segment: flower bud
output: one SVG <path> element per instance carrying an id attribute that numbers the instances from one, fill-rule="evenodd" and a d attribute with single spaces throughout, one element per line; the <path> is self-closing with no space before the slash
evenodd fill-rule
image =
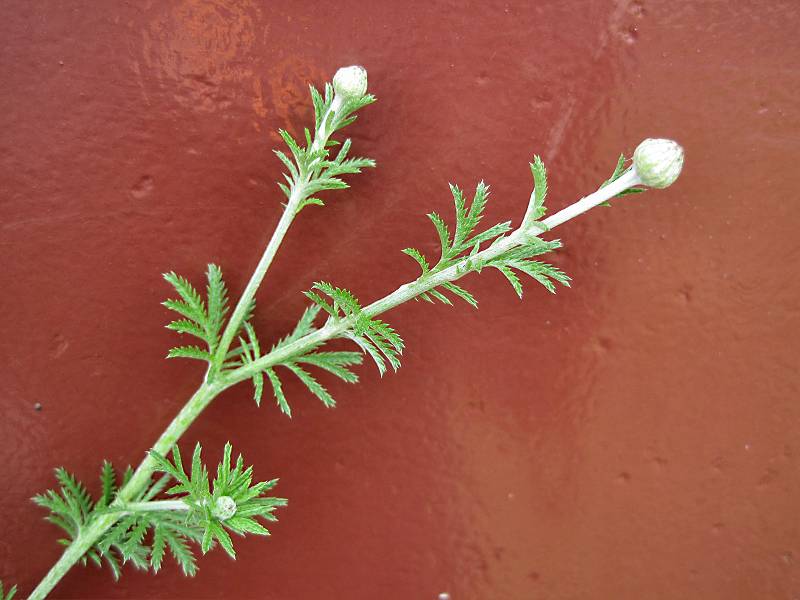
<path id="1" fill-rule="evenodd" d="M 234 516 L 237 510 L 237 506 L 235 500 L 228 496 L 221 496 L 216 501 L 212 513 L 218 519 L 224 521 Z"/>
<path id="2" fill-rule="evenodd" d="M 365 68 L 360 66 L 350 66 L 338 69 L 333 79 L 333 86 L 336 93 L 345 99 L 358 99 L 365 95 L 367 88 L 367 72 Z"/>
<path id="3" fill-rule="evenodd" d="M 666 188 L 676 181 L 681 172 L 684 160 L 684 152 L 682 147 L 674 140 L 649 138 L 641 142 L 634 152 L 633 159 L 634 167 L 643 184 L 655 188 Z"/>

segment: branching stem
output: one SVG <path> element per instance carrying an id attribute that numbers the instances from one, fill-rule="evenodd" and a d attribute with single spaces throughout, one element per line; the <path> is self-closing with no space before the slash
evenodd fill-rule
<path id="1" fill-rule="evenodd" d="M 526 228 L 519 228 L 503 239 L 463 261 L 437 272 L 424 275 L 410 283 L 402 285 L 393 292 L 365 307 L 362 311 L 364 315 L 372 318 L 447 282 L 454 281 L 475 270 L 469 263 L 484 263 L 518 246 L 523 245 L 529 240 L 609 200 L 621 192 L 642 182 L 632 169 L 613 182 L 567 207 L 542 222 L 548 229 L 542 230 L 533 225 Z M 277 365 L 294 356 L 303 354 L 317 346 L 340 335 L 354 324 L 355 316 L 331 322 L 320 329 L 293 342 L 282 346 L 250 363 L 224 375 L 220 380 L 220 384 L 227 388 L 251 377 L 264 369 Z"/>
<path id="2" fill-rule="evenodd" d="M 120 512 L 101 515 L 80 532 L 78 537 L 66 550 L 30 595 L 28 600 L 42 600 L 78 560 L 100 539 L 102 535 L 120 519 L 124 513 Z M 219 385 L 205 382 L 194 394 L 162 434 L 154 445 L 152 450 L 165 456 L 181 436 L 222 389 Z M 120 489 L 117 499 L 110 505 L 114 508 L 122 508 L 146 488 L 155 466 L 155 460 L 148 453 L 127 484 Z"/>
<path id="3" fill-rule="evenodd" d="M 149 453 L 140 464 L 127 484 L 121 488 L 116 499 L 109 508 L 119 508 L 120 512 L 104 514 L 95 519 L 64 552 L 30 595 L 28 600 L 43 600 L 69 570 L 102 536 L 111 527 L 126 513 L 126 506 L 131 507 L 131 500 L 143 491 L 150 481 L 155 465 L 154 459 Z M 307 195 L 306 188 L 313 175 L 315 165 L 312 161 L 307 167 L 301 167 L 300 177 L 293 184 L 283 213 L 252 276 L 249 281 L 221 337 L 214 358 L 215 364 L 222 364 L 233 340 L 241 328 L 254 298 L 302 202 Z M 158 454 L 167 455 L 177 441 L 208 405 L 226 386 L 219 384 L 214 368 L 209 368 L 203 383 L 162 434 L 152 448 Z M 333 122 L 339 115 L 329 116 L 342 108 L 342 100 L 336 96 L 321 118 L 321 126 L 316 130 L 310 150 L 314 152 L 326 147 L 329 138 L 336 128 Z M 152 507 L 153 503 L 145 503 Z"/>
<path id="4" fill-rule="evenodd" d="M 254 298 L 286 234 L 298 211 L 300 204 L 306 196 L 306 188 L 312 175 L 312 170 L 301 166 L 300 179 L 292 185 L 289 198 L 282 215 L 254 272 L 241 296 L 223 333 L 215 355 L 216 364 L 222 364 L 234 338 L 240 330 Z M 341 100 L 337 96 L 323 116 L 319 130 L 315 132 L 315 138 L 311 147 L 312 152 L 324 148 L 332 132 L 326 126 L 329 113 L 336 110 L 341 105 Z"/>
<path id="5" fill-rule="evenodd" d="M 166 455 L 185 431 L 219 393 L 263 370 L 309 350 L 336 337 L 353 325 L 354 317 L 329 323 L 320 329 L 281 347 L 246 365 L 221 375 L 207 374 L 206 379 L 152 447 L 155 452 Z M 132 499 L 142 492 L 149 482 L 155 466 L 154 460 L 149 453 L 136 470 L 130 481 L 121 489 L 117 498 L 111 506 L 119 508 L 121 512 L 101 515 L 91 523 L 65 551 L 30 596 L 28 600 L 42 600 L 69 570 L 126 511 L 126 507 L 148 505 L 147 510 L 176 509 L 176 501 L 131 503 Z M 585 197 L 543 221 L 547 229 L 543 230 L 534 225 L 520 228 L 470 258 L 472 262 L 490 260 L 538 235 L 567 221 L 610 199 L 625 190 L 642 182 L 632 168 L 612 183 Z M 303 187 L 310 178 L 310 170 L 301 176 L 301 183 L 295 186 L 280 221 L 223 334 L 217 356 L 224 358 L 233 339 L 242 326 L 242 321 L 296 213 L 297 203 L 303 199 Z M 474 270 L 465 260 L 435 273 L 430 273 L 400 287 L 393 292 L 364 308 L 363 313 L 372 318 L 447 282 L 456 280 Z M 314 142 L 316 148 L 324 147 L 330 133 L 323 128 Z"/>

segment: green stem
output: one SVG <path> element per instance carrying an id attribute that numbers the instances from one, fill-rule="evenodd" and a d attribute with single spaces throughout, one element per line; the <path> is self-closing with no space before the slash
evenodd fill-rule
<path id="1" fill-rule="evenodd" d="M 204 382 L 161 435 L 152 450 L 165 456 L 200 414 L 221 391 L 291 357 L 305 352 L 341 334 L 354 324 L 354 316 L 326 324 L 322 328 L 233 371 L 218 376 L 210 369 Z M 100 515 L 82 530 L 30 595 L 28 600 L 42 600 L 74 565 L 131 506 L 137 506 L 143 510 L 177 510 L 178 501 L 131 503 L 132 499 L 143 492 L 150 480 L 155 466 L 155 459 L 148 453 L 129 481 L 120 491 L 111 507 L 119 508 L 120 512 Z M 291 191 L 289 201 L 274 233 L 224 332 L 215 360 L 219 365 L 223 362 L 233 338 L 241 328 L 243 319 L 296 213 L 297 207 L 304 197 L 304 188 L 312 173 L 313 166 L 301 175 L 300 180 Z M 466 259 L 446 269 L 425 275 L 365 307 L 362 312 L 369 317 L 374 317 L 449 281 L 454 281 L 473 271 Z M 579 215 L 641 182 L 636 172 L 632 170 L 607 186 L 576 202 L 543 222 L 548 230 Z M 540 228 L 523 224 L 521 228 L 469 258 L 474 262 L 486 262 L 515 247 L 526 243 L 529 238 L 544 233 Z M 324 147 L 330 134 L 323 126 L 313 143 L 314 148 Z M 327 112 L 321 122 L 326 122 Z M 160 504 L 164 508 L 153 508 Z"/>
<path id="2" fill-rule="evenodd" d="M 216 365 L 222 365 L 234 338 L 241 329 L 245 318 L 267 271 L 271 264 L 302 202 L 307 196 L 305 189 L 313 174 L 313 164 L 310 168 L 302 168 L 299 173 L 299 179 L 291 186 L 289 198 L 283 213 L 257 266 L 238 302 L 231 317 L 228 322 L 223 333 L 214 358 Z M 324 127 L 329 114 L 337 108 L 341 101 L 337 105 L 336 97 L 321 119 L 322 126 L 317 130 L 311 148 L 311 152 L 324 148 L 334 128 L 329 131 Z"/>
<path id="3" fill-rule="evenodd" d="M 526 224 L 487 248 L 441 271 L 428 273 L 409 283 L 402 285 L 393 292 L 363 308 L 361 313 L 369 317 L 374 317 L 441 285 L 447 282 L 454 281 L 475 270 L 470 264 L 485 263 L 518 246 L 528 243 L 530 239 L 567 221 L 612 198 L 624 190 L 641 183 L 637 174 L 632 170 L 610 184 L 579 200 L 543 221 L 544 229 L 538 227 L 536 223 Z M 303 354 L 341 334 L 354 325 L 356 317 L 352 316 L 334 322 L 330 322 L 320 329 L 278 348 L 248 364 L 226 373 L 219 380 L 220 384 L 227 388 L 251 377 L 258 372 L 281 363 L 294 356 Z"/>
<path id="4" fill-rule="evenodd" d="M 217 395 L 227 387 L 219 382 L 219 370 L 224 363 L 233 339 L 241 330 L 254 298 L 290 226 L 308 195 L 307 188 L 318 172 L 321 158 L 304 165 L 298 164 L 298 177 L 291 185 L 286 206 L 261 258 L 224 330 L 205 377 L 204 382 L 161 435 L 152 448 L 157 454 L 166 455 L 192 423 Z M 103 535 L 122 515 L 139 510 L 188 510 L 182 501 L 133 502 L 148 486 L 156 464 L 149 452 L 126 485 L 120 489 L 115 500 L 108 508 L 118 510 L 101 514 L 92 519 L 67 548 L 28 598 L 34 600 L 43 600 L 70 569 Z M 335 96 L 319 120 L 309 152 L 314 153 L 325 148 L 332 133 L 341 127 L 341 122 L 353 111 L 347 109 L 345 99 Z"/>
<path id="5" fill-rule="evenodd" d="M 119 507 L 119 512 L 130 514 L 130 513 L 154 511 L 188 511 L 192 509 L 187 503 L 182 500 L 160 500 L 156 501 L 136 502 L 127 503 Z"/>
<path id="6" fill-rule="evenodd" d="M 291 196 L 263 254 L 240 299 L 223 333 L 214 359 L 216 364 L 221 365 L 235 336 L 241 329 L 243 322 L 255 295 L 263 280 L 289 228 L 297 213 L 297 209 L 302 193 L 302 187 L 296 186 L 291 190 Z"/>
<path id="7" fill-rule="evenodd" d="M 102 536 L 120 518 L 134 506 L 136 510 L 185 510 L 176 506 L 179 501 L 136 503 L 130 502 L 144 491 L 149 483 L 155 467 L 155 459 L 148 453 L 126 485 L 121 488 L 115 500 L 109 508 L 119 508 L 119 511 L 98 516 L 78 535 L 30 595 L 28 600 L 42 600 L 69 570 Z M 303 201 L 307 197 L 306 188 L 315 173 L 316 161 L 301 169 L 298 179 L 291 187 L 288 201 L 279 222 L 224 331 L 212 361 L 212 365 L 222 365 L 234 338 L 240 330 L 257 291 Z M 216 367 L 212 366 L 208 371 L 204 382 L 165 430 L 151 449 L 159 454 L 166 455 L 182 435 L 214 398 L 227 387 L 218 382 Z M 343 104 L 342 98 L 335 97 L 322 117 L 310 149 L 312 153 L 326 147 L 330 135 L 338 128 L 338 123 L 347 114 L 338 114 Z M 330 113 L 334 113 L 328 124 Z"/>
<path id="8" fill-rule="evenodd" d="M 82 530 L 30 595 L 28 600 L 43 600 L 53 588 L 69 570 L 103 535 L 122 516 L 123 512 L 102 515 L 91 521 L 88 527 Z M 205 382 L 194 394 L 155 443 L 152 450 L 165 456 L 181 436 L 208 405 L 223 389 L 219 384 Z M 122 487 L 111 507 L 118 507 L 124 511 L 127 504 L 145 490 L 156 464 L 149 452 L 126 485 Z"/>
<path id="9" fill-rule="evenodd" d="M 69 545 L 59 559 L 40 582 L 28 598 L 28 600 L 43 600 L 55 586 L 71 568 L 118 519 L 119 515 L 110 514 L 102 516 L 93 521 L 87 529 L 81 531 L 80 535 Z"/>

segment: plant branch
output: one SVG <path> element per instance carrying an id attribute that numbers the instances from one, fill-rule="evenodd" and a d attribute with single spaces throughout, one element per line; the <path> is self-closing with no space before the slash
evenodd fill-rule
<path id="1" fill-rule="evenodd" d="M 69 546 L 31 594 L 28 600 L 42 600 L 69 570 L 100 537 L 123 516 L 122 512 L 102 514 L 85 529 L 81 531 L 77 540 Z M 219 385 L 205 382 L 193 395 L 159 438 L 153 447 L 154 451 L 160 454 L 166 454 L 211 401 L 223 390 Z M 116 499 L 108 508 L 119 508 L 125 511 L 125 505 L 143 491 L 149 482 L 156 463 L 151 454 L 147 454 L 126 485 L 121 488 Z"/>
<path id="2" fill-rule="evenodd" d="M 249 311 L 255 296 L 290 226 L 298 212 L 299 205 L 307 196 L 306 187 L 313 174 L 313 169 L 300 164 L 300 178 L 291 185 L 289 198 L 279 221 L 256 268 L 246 286 L 223 333 L 215 355 L 216 364 L 222 364 L 234 338 L 241 329 L 243 322 Z M 329 115 L 340 107 L 342 101 L 337 97 L 323 115 L 320 126 L 315 132 L 315 137 L 311 147 L 312 152 L 325 148 L 333 129 L 327 127 Z"/>
<path id="3" fill-rule="evenodd" d="M 457 280 L 476 269 L 473 265 L 487 262 L 518 246 L 525 245 L 531 239 L 609 200 L 621 192 L 642 182 L 635 170 L 631 169 L 614 181 L 541 222 L 547 229 L 539 228 L 536 223 L 525 225 L 476 254 L 440 271 L 423 275 L 412 282 L 402 285 L 393 292 L 363 308 L 362 313 L 369 317 L 374 317 L 445 283 Z M 285 361 L 296 355 L 302 354 L 337 336 L 354 325 L 355 316 L 328 323 L 318 330 L 280 347 L 252 362 L 222 375 L 219 380 L 220 385 L 227 388 L 251 377 L 261 371 Z"/>
<path id="4" fill-rule="evenodd" d="M 192 509 L 187 503 L 182 500 L 159 500 L 155 501 L 137 502 L 126 503 L 114 508 L 115 512 L 134 513 L 138 512 L 159 511 L 188 511 Z"/>
<path id="5" fill-rule="evenodd" d="M 330 136 L 348 122 L 348 115 L 362 105 L 336 95 L 321 114 L 315 129 L 314 138 L 309 147 L 309 154 L 318 158 L 297 164 L 298 176 L 291 183 L 285 208 L 261 258 L 223 332 L 202 384 L 152 447 L 152 451 L 165 456 L 188 428 L 215 397 L 226 387 L 217 382 L 217 370 L 224 362 L 233 339 L 242 328 L 257 292 L 292 222 L 313 190 L 309 191 L 314 178 L 319 175 Z M 42 600 L 66 573 L 103 534 L 134 506 L 142 510 L 177 510 L 172 504 L 131 503 L 148 485 L 156 464 L 151 452 L 142 461 L 127 484 L 120 489 L 115 501 L 109 507 L 110 511 L 96 518 L 67 549 L 29 597 L 33 600 Z"/>

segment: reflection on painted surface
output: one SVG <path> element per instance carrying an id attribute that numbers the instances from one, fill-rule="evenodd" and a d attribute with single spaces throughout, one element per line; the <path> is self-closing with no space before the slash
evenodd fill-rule
<path id="1" fill-rule="evenodd" d="M 800 588 L 796 565 L 800 535 L 792 525 L 800 498 L 798 468 L 797 276 L 799 206 L 793 172 L 798 152 L 799 16 L 794 3 L 627 2 L 339 3 L 236 1 L 42 4 L 15 0 L 0 7 L 3 40 L 0 245 L 5 253 L 0 285 L 4 289 L 0 467 L 6 477 L 25 471 L 0 499 L 8 520 L 0 536 L 0 575 L 28 589 L 59 553 L 50 527 L 27 499 L 50 484 L 51 468 L 62 462 L 82 476 L 95 473 L 102 458 L 134 463 L 182 403 L 198 373 L 187 365 L 165 364 L 161 271 L 200 274 L 207 261 L 222 263 L 232 287 L 241 286 L 281 208 L 271 133 L 281 126 L 298 135 L 311 115 L 305 85 L 322 81 L 339 66 L 363 61 L 379 99 L 351 129 L 359 153 L 377 158 L 380 167 L 323 210 L 305 212 L 290 234 L 259 300 L 263 338 L 281 336 L 304 305 L 299 292 L 317 278 L 331 279 L 371 301 L 415 274 L 398 250 L 432 241 L 424 213 L 449 210 L 448 180 L 470 189 L 481 176 L 493 185 L 497 220 L 520 218 L 531 187 L 526 163 L 536 151 L 548 160 L 553 210 L 597 187 L 621 151 L 630 152 L 644 136 L 674 136 L 688 149 L 686 171 L 673 190 L 638 201 L 619 201 L 558 231 L 566 245 L 554 260 L 575 282 L 556 297 L 531 291 L 522 303 L 488 274 L 470 282 L 482 309 L 404 306 L 390 317 L 409 345 L 404 368 L 381 381 L 365 371 L 358 387 L 330 388 L 342 401 L 334 412 L 298 399 L 291 422 L 265 406 L 256 412 L 245 389 L 230 391 L 188 434 L 215 453 L 229 438 L 268 473 L 278 473 L 291 504 L 270 540 L 245 540 L 236 564 L 215 553 L 203 558 L 199 577 L 188 582 L 171 566 L 157 577 L 128 574 L 114 587 L 105 572 L 75 569 L 55 597 L 138 598 L 293 598 L 508 600 L 587 598 L 791 598 Z"/>

